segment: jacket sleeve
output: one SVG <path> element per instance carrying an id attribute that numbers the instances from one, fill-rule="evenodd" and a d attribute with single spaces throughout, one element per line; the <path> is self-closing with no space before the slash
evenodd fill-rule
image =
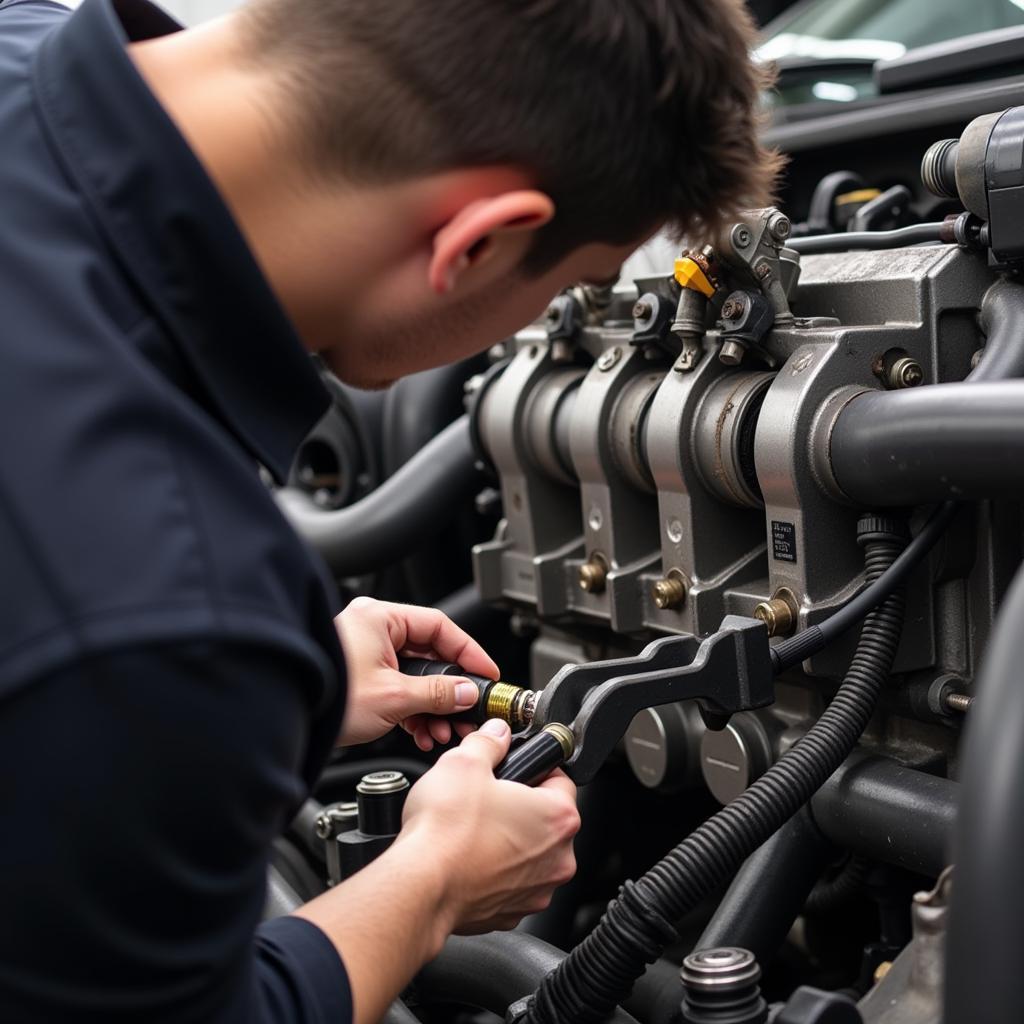
<path id="1" fill-rule="evenodd" d="M 36 682 L 0 703 L 0 917 L 0 1002 L 5 1022 L 140 1022 L 155 1024 L 344 1024 L 352 1019 L 352 1002 L 344 965 L 326 936 L 309 922 L 289 917 L 259 925 L 270 845 L 307 792 L 302 773 L 315 695 L 322 691 L 321 669 L 292 653 L 234 643 L 196 641 L 88 658 Z"/>

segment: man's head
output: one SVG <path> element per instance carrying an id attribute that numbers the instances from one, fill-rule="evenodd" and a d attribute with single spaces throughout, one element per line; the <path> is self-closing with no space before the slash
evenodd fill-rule
<path id="1" fill-rule="evenodd" d="M 278 249 L 249 232 L 258 255 L 311 347 L 336 350 L 330 360 L 344 377 L 375 383 L 478 350 L 531 319 L 557 290 L 582 278 L 607 279 L 630 250 L 665 224 L 679 234 L 706 237 L 738 209 L 765 204 L 775 181 L 776 161 L 757 142 L 757 109 L 764 78 L 748 57 L 755 32 L 743 0 L 286 0 L 251 0 L 235 20 L 235 53 L 241 64 L 271 79 L 278 94 L 266 106 L 268 119 L 305 171 L 300 191 L 317 200 L 318 245 L 283 236 Z M 387 249 L 390 258 L 356 300 L 341 282 L 369 267 Z M 340 282 L 333 291 L 349 305 L 331 310 L 329 274 Z M 245 202 L 233 203 L 245 226 Z M 346 217 L 332 228 L 330 210 Z M 304 230 L 293 215 L 293 235 Z"/>

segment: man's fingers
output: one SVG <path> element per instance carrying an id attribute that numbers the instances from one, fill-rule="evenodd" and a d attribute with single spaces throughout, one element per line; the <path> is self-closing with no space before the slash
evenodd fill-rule
<path id="1" fill-rule="evenodd" d="M 396 629 L 391 635 L 396 649 L 400 651 L 410 646 L 420 649 L 427 647 L 440 659 L 460 665 L 465 671 L 492 679 L 500 677 L 498 667 L 476 641 L 439 610 L 409 605 L 392 604 L 387 607 L 394 617 L 393 622 Z"/>
<path id="2" fill-rule="evenodd" d="M 555 769 L 551 774 L 540 783 L 535 788 L 561 792 L 575 800 L 577 791 L 577 787 L 561 769 Z"/>
<path id="3" fill-rule="evenodd" d="M 511 731 L 508 725 L 499 719 L 491 719 L 484 723 L 480 728 L 463 739 L 458 749 L 464 753 L 484 761 L 493 769 L 502 761 L 508 752 L 511 741 Z"/>
<path id="4" fill-rule="evenodd" d="M 446 719 L 438 718 L 431 718 L 427 723 L 430 734 L 437 743 L 444 745 L 450 742 L 452 735 L 452 729 L 450 724 Z"/>
<path id="5" fill-rule="evenodd" d="M 479 691 L 474 684 L 461 677 L 436 675 L 428 676 L 406 676 L 396 672 L 393 681 L 390 712 L 394 717 L 403 718 L 423 714 L 438 716 L 445 716 L 472 708 L 479 698 Z"/>

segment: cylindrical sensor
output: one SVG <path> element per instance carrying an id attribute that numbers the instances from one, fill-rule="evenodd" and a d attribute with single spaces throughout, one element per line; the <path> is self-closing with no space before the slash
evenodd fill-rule
<path id="1" fill-rule="evenodd" d="M 400 771 L 380 771 L 365 775 L 356 787 L 358 809 L 359 831 L 368 836 L 395 836 L 400 831 L 403 806 L 410 787 L 408 780 Z"/>
<path id="2" fill-rule="evenodd" d="M 682 1006 L 682 1019 L 688 1024 L 763 1024 L 767 1019 L 768 1007 L 760 992 L 759 983 L 761 972 L 755 957 L 747 950 L 736 947 L 720 947 L 695 951 L 684 960 L 681 972 L 684 994 Z"/>

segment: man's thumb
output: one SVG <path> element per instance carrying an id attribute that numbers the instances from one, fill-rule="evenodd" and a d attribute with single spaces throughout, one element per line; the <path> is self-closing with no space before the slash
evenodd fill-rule
<path id="1" fill-rule="evenodd" d="M 499 719 L 490 719 L 477 730 L 464 738 L 460 744 L 460 748 L 488 761 L 492 768 L 497 767 L 507 754 L 511 743 L 511 730 L 509 725 Z"/>
<path id="2" fill-rule="evenodd" d="M 468 710 L 475 705 L 479 697 L 479 691 L 475 685 L 464 678 L 455 676 L 431 675 L 406 680 L 404 688 L 404 706 L 401 710 L 403 717 L 416 714 L 428 714 L 443 716 Z"/>

